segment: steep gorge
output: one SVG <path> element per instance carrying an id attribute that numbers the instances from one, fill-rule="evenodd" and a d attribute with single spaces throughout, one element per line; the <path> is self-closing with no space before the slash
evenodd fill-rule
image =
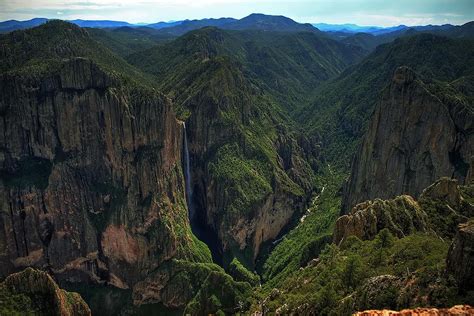
<path id="1" fill-rule="evenodd" d="M 186 123 L 192 173 L 192 189 L 197 219 L 218 243 L 225 267 L 235 256 L 251 269 L 263 245 L 277 237 L 280 233 L 304 208 L 314 187 L 314 172 L 317 168 L 318 149 L 301 133 L 289 117 L 288 112 L 302 102 L 310 89 L 338 73 L 347 65 L 357 60 L 360 56 L 358 50 L 311 33 L 284 34 L 253 31 L 225 31 L 214 28 L 205 28 L 187 34 L 169 43 L 129 56 L 128 61 L 143 70 L 155 76 L 161 88 L 171 97 L 179 115 Z"/>
<path id="2" fill-rule="evenodd" d="M 184 134 L 169 99 L 155 90 L 146 77 L 91 39 L 86 31 L 66 22 L 52 21 L 34 29 L 14 32 L 0 37 L 1 56 L 0 89 L 0 237 L 0 273 L 2 278 L 25 267 L 35 267 L 48 270 L 61 285 L 80 290 L 87 298 L 93 311 L 107 315 L 137 309 L 142 305 L 181 311 L 187 309 L 195 314 L 234 309 L 236 301 L 245 301 L 250 285 L 236 282 L 218 266 L 213 264 L 208 248 L 192 234 L 186 206 L 185 181 L 182 170 Z M 210 305 L 198 295 L 213 287 L 208 278 L 217 281 L 226 297 L 222 304 Z M 37 51 L 25 48 L 31 46 L 38 47 Z M 217 293 L 216 300 L 223 298 Z"/>

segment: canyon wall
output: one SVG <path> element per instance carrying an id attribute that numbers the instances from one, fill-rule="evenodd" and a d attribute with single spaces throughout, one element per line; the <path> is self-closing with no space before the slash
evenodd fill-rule
<path id="1" fill-rule="evenodd" d="M 181 170 L 181 127 L 176 120 L 170 102 L 153 91 L 126 89 L 119 80 L 105 72 L 91 60 L 83 58 L 72 58 L 61 63 L 57 72 L 41 77 L 4 73 L 0 78 L 0 166 L 2 175 L 0 183 L 0 251 L 1 273 L 3 277 L 12 272 L 27 266 L 48 267 L 58 278 L 73 281 L 90 281 L 112 284 L 120 288 L 132 288 L 134 284 L 163 262 L 177 255 L 178 242 L 184 236 L 178 236 L 174 226 L 187 226 L 187 218 L 178 214 L 185 212 L 183 181 Z"/>
<path id="2" fill-rule="evenodd" d="M 474 154 L 474 115 L 466 96 L 471 93 L 454 83 L 422 82 L 410 68 L 400 67 L 396 71 L 390 84 L 384 91 L 370 122 L 360 148 L 353 161 L 350 179 L 344 189 L 341 213 L 346 213 L 359 202 L 376 198 L 391 198 L 402 194 L 419 195 L 423 189 L 442 176 L 452 177 L 463 182 L 468 176 L 469 164 Z"/>

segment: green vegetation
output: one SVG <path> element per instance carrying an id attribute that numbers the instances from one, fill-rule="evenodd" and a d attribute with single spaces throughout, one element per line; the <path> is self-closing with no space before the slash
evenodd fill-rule
<path id="1" fill-rule="evenodd" d="M 246 282 L 250 284 L 250 285 L 255 286 L 259 285 L 260 281 L 260 280 L 259 276 L 251 272 L 243 266 L 237 258 L 234 258 L 230 264 L 229 263 L 228 271 L 229 275 L 233 277 L 235 281 Z"/>
<path id="2" fill-rule="evenodd" d="M 30 297 L 24 294 L 13 293 L 7 289 L 4 285 L 0 285 L 0 314 L 3 315 L 21 316 L 24 315 L 37 315 L 38 311 L 35 307 Z"/>
<path id="3" fill-rule="evenodd" d="M 455 235 L 459 224 L 466 222 L 467 218 L 474 218 L 474 198 L 474 185 L 459 185 L 460 200 L 459 203 L 454 203 L 445 198 L 434 198 L 429 195 L 421 195 L 419 203 L 424 212 L 428 215 L 428 221 L 432 229 L 442 238 L 452 239 Z"/>
<path id="4" fill-rule="evenodd" d="M 326 80 L 340 73 L 344 68 L 360 59 L 363 52 L 356 47 L 345 45 L 311 32 L 289 33 L 268 32 L 255 30 L 249 31 L 226 31 L 210 27 L 188 33 L 174 41 L 131 55 L 127 59 L 130 63 L 142 69 L 155 75 L 159 81 L 163 82 L 164 91 L 177 90 L 175 82 L 169 82 L 169 73 L 172 72 L 172 78 L 186 78 L 189 71 L 193 72 L 199 62 L 190 62 L 189 57 L 198 57 L 205 60 L 220 56 L 228 57 L 239 64 L 245 74 L 246 78 L 250 80 L 261 89 L 269 93 L 277 99 L 281 107 L 291 111 L 305 101 L 309 92 Z"/>
<path id="5" fill-rule="evenodd" d="M 305 126 L 309 135 L 320 135 L 323 141 L 322 156 L 345 170 L 348 170 L 350 159 L 355 152 L 358 143 L 365 130 L 368 121 L 383 89 L 389 84 L 396 69 L 401 66 L 408 66 L 421 76 L 421 80 L 428 82 L 438 81 L 451 82 L 474 74 L 474 64 L 470 62 L 474 47 L 473 41 L 452 39 L 428 34 L 420 34 L 413 36 L 399 38 L 391 43 L 381 45 L 360 63 L 347 69 L 336 79 L 327 81 L 313 91 L 312 100 L 295 112 L 295 119 Z"/>
<path id="6" fill-rule="evenodd" d="M 177 252 L 147 273 L 147 278 L 160 281 L 160 297 L 172 300 L 176 310 L 159 304 L 132 305 L 132 291 L 103 286 L 81 285 L 75 288 L 82 293 L 93 309 L 106 315 L 155 313 L 232 314 L 260 309 L 271 312 L 334 315 L 349 314 L 356 309 L 375 308 L 400 308 L 428 304 L 441 307 L 463 301 L 456 291 L 456 284 L 444 274 L 445 259 L 449 243 L 433 234 L 416 232 L 403 238 L 395 238 L 388 229 L 381 230 L 374 240 L 363 241 L 351 236 L 338 245 L 332 244 L 332 229 L 339 214 L 341 188 L 349 169 L 348 165 L 380 94 L 398 66 L 407 65 L 421 75 L 427 89 L 446 104 L 459 105 L 472 112 L 474 67 L 470 60 L 474 51 L 472 42 L 448 39 L 425 34 L 401 39 L 379 47 L 359 64 L 345 69 L 358 61 L 364 53 L 361 49 L 322 37 L 315 32 L 281 33 L 254 31 L 225 31 L 210 27 L 194 31 L 172 41 L 146 28 L 105 30 L 82 29 L 65 22 L 51 21 L 38 28 L 1 35 L 0 46 L 5 49 L 0 59 L 0 75 L 38 80 L 56 77 L 67 58 L 83 57 L 92 60 L 113 84 L 104 91 L 108 97 L 122 90 L 130 110 L 159 106 L 169 101 L 156 90 L 163 91 L 171 98 L 179 118 L 186 121 L 194 171 L 218 201 L 213 226 L 225 230 L 240 219 L 251 219 L 271 194 L 281 195 L 299 205 L 313 192 L 317 191 L 305 213 L 291 209 L 301 218 L 265 255 L 261 255 L 257 275 L 246 269 L 253 266 L 254 251 L 250 240 L 243 251 L 229 238 L 225 241 L 230 251 L 223 255 L 227 271 L 213 263 L 209 248 L 192 233 L 183 196 L 172 191 L 162 195 L 149 194 L 135 205 L 127 202 L 127 191 L 108 180 L 92 183 L 90 190 L 101 196 L 109 196 L 106 209 L 98 214 L 87 213 L 94 227 L 101 233 L 109 223 L 125 219 L 131 223 L 143 223 L 143 212 L 153 206 L 158 218 L 142 234 L 151 243 L 176 246 Z M 15 162 L 15 167 L 0 173 L 7 187 L 46 189 L 53 162 L 36 157 Z M 442 237 L 452 237 L 461 218 L 440 201 L 420 201 L 430 217 L 430 223 Z M 39 298 L 10 293 L 0 285 L 0 314 L 36 313 L 35 301 Z M 162 144 L 144 144 L 136 150 L 135 162 L 158 163 Z M 59 151 L 54 164 L 74 159 L 73 154 Z M 471 189 L 462 187 L 466 201 L 473 201 L 474 195 Z M 182 179 L 181 168 L 177 165 L 171 172 L 173 178 Z M 459 172 L 466 172 L 466 162 L 459 161 Z M 395 208 L 388 210 L 393 217 L 402 218 Z M 74 303 L 74 295 L 66 294 L 67 302 Z M 149 258 L 160 257 L 162 253 L 150 253 Z M 8 111 L 0 108 L 0 116 L 4 117 Z M 373 43 L 366 42 L 365 47 L 372 48 Z"/>
<path id="7" fill-rule="evenodd" d="M 283 237 L 264 263 L 261 273 L 263 282 L 263 289 L 269 290 L 280 285 L 287 277 L 296 272 L 310 260 L 317 257 L 319 253 L 331 240 L 332 227 L 339 214 L 340 206 L 340 199 L 337 195 L 343 179 L 343 174 L 333 174 L 329 166 L 322 170 L 323 175 L 317 177 L 317 181 L 320 192 L 314 199 L 304 218 L 304 221 Z"/>
<path id="8" fill-rule="evenodd" d="M 60 289 L 53 279 L 45 272 L 31 268 L 27 268 L 20 272 L 9 275 L 0 285 L 0 315 L 36 315 L 40 316 L 55 315 L 72 314 L 80 316 L 89 314 L 90 312 L 80 295 Z"/>
<path id="9" fill-rule="evenodd" d="M 7 34 L 0 35 L 0 45 L 5 48 L 5 52 L 0 58 L 0 73 L 5 73 L 11 76 L 19 75 L 30 78 L 40 79 L 45 76 L 57 73 L 60 69 L 65 59 L 80 57 L 90 59 L 109 75 L 108 76 L 122 87 L 131 91 L 137 89 L 141 90 L 145 87 L 152 92 L 154 84 L 150 77 L 139 71 L 92 38 L 86 29 L 82 29 L 70 23 L 57 20 L 52 20 L 38 27 L 26 30 L 15 31 Z"/>
<path id="10" fill-rule="evenodd" d="M 216 183 L 220 197 L 225 203 L 214 219 L 218 228 L 223 221 L 225 227 L 244 216 L 250 219 L 272 193 L 284 194 L 294 199 L 302 199 L 314 186 L 313 160 L 302 148 L 302 143 L 307 144 L 305 151 L 313 146 L 301 134 L 298 127 L 291 120 L 288 113 L 305 99 L 309 91 L 325 80 L 340 73 L 344 67 L 360 58 L 360 54 L 347 46 L 311 33 L 284 34 L 255 31 L 225 31 L 214 28 L 205 28 L 187 34 L 175 40 L 129 56 L 128 61 L 156 77 L 157 86 L 171 97 L 179 117 L 187 122 L 188 137 L 197 152 L 191 152 L 196 156 L 194 168 L 198 174 L 200 169 L 208 178 L 207 183 Z M 247 258 L 242 258 L 242 263 L 251 267 L 252 254 L 244 251 Z M 237 254 L 240 250 L 232 244 L 228 247 Z"/>
<path id="11" fill-rule="evenodd" d="M 259 311 L 289 313 L 297 311 L 304 314 L 331 315 L 348 315 L 357 310 L 390 308 L 399 309 L 421 306 L 435 306 L 444 307 L 473 301 L 470 293 L 464 294 L 458 292 L 458 284 L 446 272 L 446 255 L 457 224 L 466 220 L 467 216 L 472 216 L 472 205 L 468 204 L 473 195 L 472 186 L 460 186 L 462 198 L 459 205 L 449 205 L 447 200 L 430 198 L 429 194 L 419 202 L 426 221 L 425 225 L 432 228 L 425 233 L 405 228 L 411 234 L 400 238 L 393 236 L 389 229 L 382 229 L 373 240 L 363 241 L 354 236 L 347 238 L 338 246 L 332 243 L 332 225 L 338 216 L 340 198 L 337 192 L 343 177 L 332 173 L 328 167 L 320 171 L 322 175 L 318 177 L 319 185 L 326 188 L 318 195 L 303 222 L 288 233 L 269 255 L 261 271 L 262 287 L 257 289 L 251 311 Z M 400 225 L 408 225 L 410 221 L 404 218 L 394 206 L 386 205 L 391 217 L 396 221 L 401 221 Z"/>
<path id="12" fill-rule="evenodd" d="M 223 271 L 220 272 L 215 270 L 210 272 L 194 297 L 188 304 L 184 313 L 189 313 L 193 315 L 204 315 L 214 313 L 218 315 L 223 315 L 234 314 L 238 312 L 242 312 L 248 309 L 250 305 L 251 285 L 246 282 L 236 282 L 227 274 Z"/>
<path id="13" fill-rule="evenodd" d="M 373 241 L 361 241 L 354 237 L 347 238 L 339 247 L 333 244 L 327 245 L 320 255 L 318 261 L 299 271 L 288 276 L 278 288 L 277 294 L 273 293 L 269 287 L 260 298 L 271 297 L 265 303 L 264 309 L 271 311 L 286 304 L 288 310 L 294 310 L 302 305 L 305 310 L 320 315 L 338 315 L 350 313 L 354 310 L 362 310 L 370 308 L 404 308 L 417 305 L 421 296 L 427 296 L 431 305 L 438 306 L 447 306 L 456 302 L 455 285 L 450 280 L 441 278 L 443 274 L 446 256 L 449 244 L 444 242 L 434 235 L 424 234 L 414 234 L 401 239 L 392 236 L 388 230 L 382 230 Z M 375 296 L 374 300 L 367 300 L 367 294 L 364 286 L 372 276 L 392 275 L 398 279 L 390 280 L 389 284 L 404 284 L 410 280 L 414 284 L 405 286 L 417 288 L 408 288 L 404 290 L 413 290 L 413 297 L 406 297 L 401 290 L 401 285 L 397 288 L 389 286 Z M 437 285 L 436 293 L 424 285 L 431 282 Z M 347 299 L 351 300 L 349 306 L 340 302 Z"/>
<path id="14" fill-rule="evenodd" d="M 120 28 L 106 29 L 87 28 L 87 31 L 93 39 L 101 43 L 119 56 L 124 58 L 133 53 L 146 50 L 158 44 L 172 39 L 169 35 L 160 33 L 158 30 L 146 27 L 133 28 L 129 27 L 118 27 Z"/>
<path id="15" fill-rule="evenodd" d="M 227 194 L 231 203 L 228 207 L 230 212 L 236 214 L 251 210 L 253 205 L 260 203 L 264 200 L 264 197 L 272 191 L 270 183 L 271 178 L 269 166 L 257 160 L 244 159 L 241 152 L 239 154 L 240 148 L 235 144 L 232 145 L 225 145 L 218 149 L 215 158 L 209 163 L 209 170 L 221 184 L 227 188 Z"/>

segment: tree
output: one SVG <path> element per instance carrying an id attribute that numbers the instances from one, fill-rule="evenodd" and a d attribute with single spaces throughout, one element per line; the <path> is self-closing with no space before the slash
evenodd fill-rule
<path id="1" fill-rule="evenodd" d="M 347 260 L 342 275 L 342 280 L 346 286 L 352 289 L 356 287 L 362 278 L 363 272 L 363 266 L 362 261 L 359 255 L 350 255 Z"/>

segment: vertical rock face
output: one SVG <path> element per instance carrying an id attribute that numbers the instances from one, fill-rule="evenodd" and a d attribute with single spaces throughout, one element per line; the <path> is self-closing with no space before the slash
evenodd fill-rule
<path id="1" fill-rule="evenodd" d="M 207 67 L 213 71 L 205 74 L 211 78 L 219 76 L 219 81 L 203 85 L 196 94 L 186 100 L 186 105 L 192 112 L 186 125 L 189 132 L 190 152 L 192 162 L 193 192 L 201 220 L 205 226 L 204 230 L 212 231 L 216 234 L 211 239 L 218 239 L 218 250 L 230 255 L 231 260 L 233 255 L 246 256 L 246 263 L 252 265 L 260 250 L 262 243 L 275 238 L 290 221 L 295 212 L 304 205 L 304 191 L 311 191 L 310 179 L 312 172 L 304 158 L 303 150 L 293 135 L 286 135 L 287 130 L 275 131 L 273 125 L 279 124 L 277 115 L 262 107 L 271 105 L 263 102 L 236 66 L 224 60 L 212 60 Z"/>
<path id="2" fill-rule="evenodd" d="M 474 287 L 474 220 L 459 225 L 457 233 L 449 249 L 447 260 L 447 271 L 454 275 L 462 292 L 472 290 Z"/>
<path id="3" fill-rule="evenodd" d="M 346 213 L 359 202 L 375 198 L 389 198 L 402 194 L 419 195 L 423 189 L 442 176 L 454 177 L 463 183 L 468 175 L 469 164 L 474 153 L 474 142 L 473 131 L 474 114 L 467 106 L 449 95 L 452 91 L 448 88 L 421 82 L 413 71 L 406 67 L 400 67 L 396 71 L 390 85 L 386 88 L 370 122 L 359 151 L 352 163 L 351 177 L 345 187 L 341 212 Z"/>
<path id="4" fill-rule="evenodd" d="M 2 276 L 26 266 L 47 266 L 61 280 L 107 283 L 123 288 L 131 288 L 151 270 L 176 254 L 179 239 L 167 218 L 182 211 L 184 196 L 180 164 L 181 129 L 176 120 L 169 102 L 157 93 L 138 86 L 132 90 L 123 86 L 121 81 L 105 72 L 96 64 L 87 58 L 72 58 L 61 62 L 56 71 L 36 77 L 13 72 L 0 75 L 0 260 L 0 272 Z M 186 225 L 186 217 L 176 215 L 174 220 L 180 225 Z"/>

